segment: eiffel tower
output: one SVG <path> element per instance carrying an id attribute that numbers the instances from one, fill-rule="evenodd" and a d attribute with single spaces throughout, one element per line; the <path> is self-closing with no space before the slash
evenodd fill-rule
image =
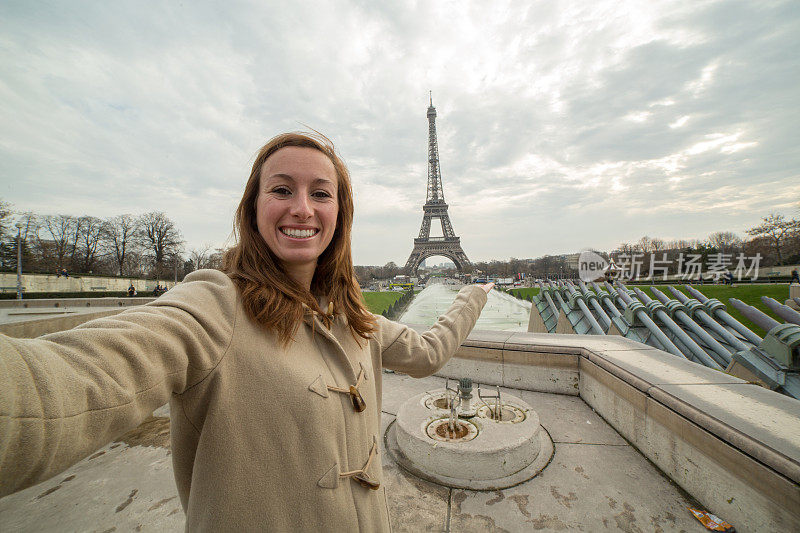
<path id="1" fill-rule="evenodd" d="M 414 247 L 404 269 L 411 275 L 416 275 L 419 265 L 427 258 L 433 256 L 443 256 L 451 260 L 461 274 L 471 264 L 460 244 L 460 238 L 455 235 L 448 214 L 448 206 L 445 202 L 441 179 L 436 128 L 435 123 L 436 111 L 432 104 L 432 95 L 427 113 L 429 123 L 427 200 L 423 207 L 423 219 L 418 238 L 414 238 Z M 439 219 L 442 229 L 442 237 L 430 237 L 431 219 Z"/>

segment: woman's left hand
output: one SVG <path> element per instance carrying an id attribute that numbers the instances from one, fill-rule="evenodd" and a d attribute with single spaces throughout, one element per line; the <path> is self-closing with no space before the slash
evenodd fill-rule
<path id="1" fill-rule="evenodd" d="M 490 292 L 495 285 L 495 283 L 491 282 L 492 283 L 487 283 L 482 285 L 478 285 L 488 294 Z"/>

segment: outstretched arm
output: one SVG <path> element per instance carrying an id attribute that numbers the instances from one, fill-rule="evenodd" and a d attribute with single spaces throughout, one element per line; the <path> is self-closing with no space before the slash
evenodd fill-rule
<path id="1" fill-rule="evenodd" d="M 480 285 L 469 285 L 462 288 L 451 306 L 428 331 L 421 334 L 405 325 L 379 317 L 379 337 L 378 342 L 382 349 L 382 362 L 384 367 L 406 373 L 414 377 L 424 377 L 432 374 L 441 368 L 457 350 L 474 326 L 487 299 L 487 293 L 494 284 Z"/>
<path id="2" fill-rule="evenodd" d="M 168 401 L 171 394 L 182 392 L 208 375 L 224 354 L 232 335 L 237 308 L 235 290 L 229 279 L 219 272 L 204 271 L 188 278 L 166 296 L 148 305 L 130 309 L 117 315 L 92 321 L 72 330 L 48 335 L 35 339 L 15 339 L 0 335 L 0 496 L 25 488 L 55 475 L 142 421 L 155 409 Z"/>

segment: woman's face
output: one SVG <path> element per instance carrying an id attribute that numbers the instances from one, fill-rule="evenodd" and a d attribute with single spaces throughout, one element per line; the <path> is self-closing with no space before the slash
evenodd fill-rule
<path id="1" fill-rule="evenodd" d="M 272 154 L 265 162 L 261 170 L 259 192 L 256 201 L 256 215 L 258 231 L 272 252 L 279 258 L 287 272 L 296 279 L 307 279 L 309 284 L 318 258 L 331 242 L 336 226 L 338 210 L 337 192 L 338 188 L 336 172 L 331 160 L 323 153 L 313 148 L 301 147 L 284 147 Z"/>

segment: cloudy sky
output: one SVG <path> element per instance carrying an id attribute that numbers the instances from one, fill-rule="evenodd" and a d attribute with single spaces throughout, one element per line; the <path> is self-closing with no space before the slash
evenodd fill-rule
<path id="1" fill-rule="evenodd" d="M 428 90 L 433 90 L 445 194 L 453 225 L 470 260 L 521 258 L 578 251 L 588 247 L 607 250 L 640 237 L 701 238 L 721 229 L 742 233 L 772 210 L 796 218 L 800 213 L 800 2 L 749 1 L 401 2 L 346 1 L 248 2 L 31 2 L 25 0 L 0 3 L 0 197 L 24 212 L 104 216 L 160 210 L 177 222 L 190 248 L 224 245 L 230 233 L 232 216 L 257 149 L 275 133 L 312 127 L 331 137 L 351 169 L 357 204 L 353 242 L 356 264 L 405 263 L 419 229 L 425 200 Z"/>

